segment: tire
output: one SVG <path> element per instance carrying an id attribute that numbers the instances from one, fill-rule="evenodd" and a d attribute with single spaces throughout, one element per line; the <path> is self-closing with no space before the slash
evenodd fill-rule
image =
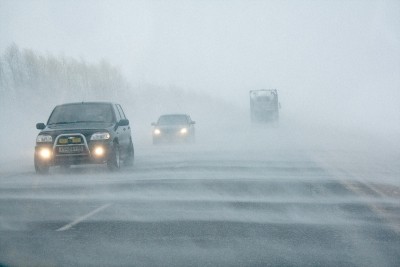
<path id="1" fill-rule="evenodd" d="M 130 144 L 128 150 L 127 155 L 124 161 L 124 165 L 127 166 L 133 166 L 134 162 L 134 148 L 132 140 L 131 139 Z"/>
<path id="2" fill-rule="evenodd" d="M 34 162 L 35 170 L 37 174 L 47 174 L 49 171 L 49 167 L 51 167 L 47 164 L 40 162 L 41 161 L 37 159 L 35 155 Z"/>
<path id="3" fill-rule="evenodd" d="M 114 144 L 113 149 L 107 161 L 107 165 L 110 171 L 116 171 L 120 169 L 121 164 L 120 149 L 118 144 Z"/>

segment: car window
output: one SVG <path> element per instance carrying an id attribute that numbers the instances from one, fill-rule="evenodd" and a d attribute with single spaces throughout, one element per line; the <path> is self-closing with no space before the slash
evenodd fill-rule
<path id="1" fill-rule="evenodd" d="M 187 124 L 188 122 L 187 117 L 184 115 L 164 115 L 159 118 L 158 123 L 160 125 L 172 125 Z"/>
<path id="2" fill-rule="evenodd" d="M 77 104 L 72 104 L 57 106 L 52 113 L 48 121 L 48 124 L 65 124 L 70 123 L 89 122 L 110 123 L 114 121 L 113 113 L 110 104 L 97 104 L 85 103 L 79 103 Z"/>
<path id="3" fill-rule="evenodd" d="M 120 121 L 122 117 L 121 116 L 120 112 L 117 107 L 116 105 L 113 106 L 115 111 L 117 121 Z"/>
<path id="4" fill-rule="evenodd" d="M 126 119 L 126 117 L 123 111 L 121 106 L 119 104 L 115 105 L 117 106 L 117 108 L 120 113 L 120 115 L 122 119 Z"/>

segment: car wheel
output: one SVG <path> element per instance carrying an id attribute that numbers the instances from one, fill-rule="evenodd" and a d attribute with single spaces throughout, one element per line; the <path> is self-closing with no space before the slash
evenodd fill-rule
<path id="1" fill-rule="evenodd" d="M 134 162 L 134 148 L 133 143 L 131 140 L 130 143 L 128 150 L 127 156 L 125 160 L 124 161 L 124 165 L 127 166 L 132 166 Z"/>
<path id="2" fill-rule="evenodd" d="M 36 156 L 34 159 L 34 164 L 36 173 L 41 174 L 47 174 L 49 171 L 49 165 L 41 162 L 40 161 L 36 159 Z"/>
<path id="3" fill-rule="evenodd" d="M 107 161 L 107 165 L 109 169 L 113 171 L 116 170 L 120 169 L 120 151 L 118 143 L 113 146 L 113 149 L 109 158 Z"/>

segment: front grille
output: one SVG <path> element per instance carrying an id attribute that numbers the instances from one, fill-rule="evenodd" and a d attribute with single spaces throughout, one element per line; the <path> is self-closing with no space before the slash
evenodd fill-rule
<path id="1" fill-rule="evenodd" d="M 82 155 L 86 155 L 90 154 L 85 136 L 81 134 L 62 134 L 58 136 L 57 135 L 54 146 L 54 151 L 57 157 L 58 156 L 67 156 Z"/>
<path id="2" fill-rule="evenodd" d="M 161 132 L 164 134 L 170 135 L 174 135 L 179 133 L 179 130 L 175 129 L 163 129 Z"/>

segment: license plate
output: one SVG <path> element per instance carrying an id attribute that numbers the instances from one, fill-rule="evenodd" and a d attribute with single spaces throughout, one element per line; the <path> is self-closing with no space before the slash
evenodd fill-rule
<path id="1" fill-rule="evenodd" d="M 64 147 L 59 147 L 59 153 L 79 153 L 83 152 L 83 146 L 68 146 Z"/>

